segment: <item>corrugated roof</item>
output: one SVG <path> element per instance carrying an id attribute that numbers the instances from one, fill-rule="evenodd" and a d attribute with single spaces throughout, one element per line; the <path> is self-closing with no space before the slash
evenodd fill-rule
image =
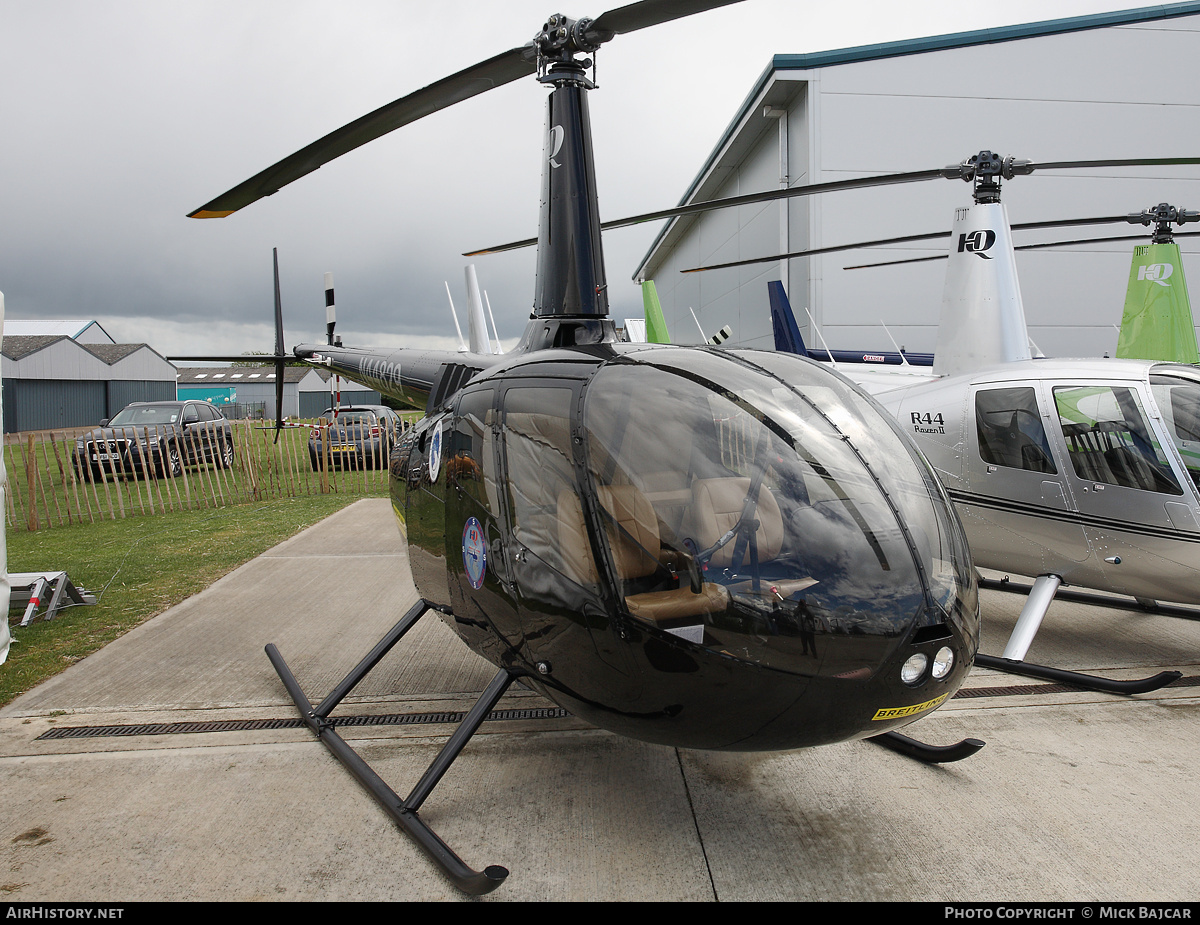
<path id="1" fill-rule="evenodd" d="M 144 343 L 135 343 L 133 344 L 80 344 L 80 346 L 110 366 L 140 349 L 149 347 Z"/>
<path id="2" fill-rule="evenodd" d="M 17 336 L 64 336 L 75 339 L 94 325 L 111 342 L 111 338 L 97 321 L 90 319 L 65 319 L 37 320 L 15 319 L 10 318 L 5 320 L 4 327 L 5 333 Z"/>
<path id="3" fill-rule="evenodd" d="M 9 359 L 16 360 L 23 358 L 62 340 L 71 340 L 68 335 L 15 335 L 6 333 L 3 337 L 2 346 L 0 352 Z"/>
<path id="4" fill-rule="evenodd" d="M 145 343 L 123 344 L 95 344 L 74 342 L 68 335 L 18 335 L 5 332 L 0 353 L 9 360 L 19 360 L 61 341 L 72 341 L 78 348 L 86 351 L 109 366 L 113 365 L 140 350 L 147 349 L 160 359 L 164 359 Z"/>

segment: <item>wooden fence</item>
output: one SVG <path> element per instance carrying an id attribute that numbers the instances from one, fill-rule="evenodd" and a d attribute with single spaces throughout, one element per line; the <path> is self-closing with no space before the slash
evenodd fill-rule
<path id="1" fill-rule="evenodd" d="M 90 466 L 91 447 L 79 444 L 93 428 L 5 434 L 3 444 L 7 481 L 5 518 L 9 528 L 36 530 L 55 526 L 212 507 L 317 493 L 343 493 L 354 497 L 385 496 L 388 490 L 387 449 L 377 459 L 368 451 L 365 465 L 350 467 L 324 461 L 342 455 L 329 446 L 328 430 L 321 428 L 317 469 L 313 465 L 309 440 L 316 422 L 289 422 L 276 443 L 274 427 L 268 422 L 232 421 L 232 459 L 226 452 L 205 452 L 208 445 L 221 446 L 215 422 L 209 430 L 189 438 L 191 452 L 177 477 L 164 472 L 155 453 L 137 454 L 137 458 L 111 452 Z"/>

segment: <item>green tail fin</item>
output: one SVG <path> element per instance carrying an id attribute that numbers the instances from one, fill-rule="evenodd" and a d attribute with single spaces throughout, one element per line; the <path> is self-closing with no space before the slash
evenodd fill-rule
<path id="1" fill-rule="evenodd" d="M 642 283 L 642 289 L 647 336 L 647 341 L 651 343 L 670 344 L 671 342 L 653 280 L 647 280 Z"/>
<path id="2" fill-rule="evenodd" d="M 1135 247 L 1116 353 L 1116 357 L 1170 361 L 1193 364 L 1200 362 L 1192 313 L 1178 245 L 1170 243 L 1144 245 Z"/>

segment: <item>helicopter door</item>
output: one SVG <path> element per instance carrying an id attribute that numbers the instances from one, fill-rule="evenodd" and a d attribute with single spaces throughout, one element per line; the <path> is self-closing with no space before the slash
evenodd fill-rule
<path id="1" fill-rule="evenodd" d="M 520 647 L 522 635 L 502 531 L 495 445 L 496 391 L 490 387 L 467 390 L 458 399 L 444 454 L 446 475 L 446 537 L 447 559 L 452 575 L 451 589 L 459 633 L 481 633 L 479 641 L 483 646 L 495 645 L 497 635 L 511 647 Z"/>
<path id="2" fill-rule="evenodd" d="M 1181 540 L 1198 538 L 1190 491 L 1185 493 L 1183 480 L 1171 463 L 1170 440 L 1158 432 L 1146 410 L 1151 406 L 1135 384 L 1119 385 L 1107 383 L 1054 386 L 1053 393 L 1057 415 L 1071 463 L 1068 475 L 1085 530 L 1110 588 L 1139 597 L 1180 599 L 1178 593 L 1195 598 L 1195 565 L 1186 561 L 1194 555 L 1195 543 Z"/>
<path id="3" fill-rule="evenodd" d="M 973 388 L 972 403 L 975 428 L 967 428 L 968 458 L 966 466 L 973 517 L 985 526 L 971 530 L 971 551 L 981 565 L 1009 569 L 1033 576 L 1048 573 L 1059 574 L 1067 581 L 1083 579 L 1079 571 L 1092 555 L 1081 523 L 1068 517 L 1070 498 L 1064 475 L 1047 434 L 1046 422 L 1034 387 L 993 384 Z"/>
<path id="4" fill-rule="evenodd" d="M 625 645 L 610 646 L 609 608 L 604 604 L 579 496 L 579 480 L 574 459 L 571 410 L 579 395 L 570 384 L 551 386 L 529 384 L 509 387 L 504 393 L 502 427 L 509 551 L 527 645 L 533 660 L 565 665 L 571 653 L 583 648 L 595 653 L 624 675 L 633 673 Z M 599 696 L 605 691 L 587 692 L 582 687 L 587 680 L 573 679 L 569 682 L 577 694 Z M 570 615 L 583 615 L 582 620 L 565 618 Z M 608 684 L 607 696 L 611 697 L 615 689 Z"/>

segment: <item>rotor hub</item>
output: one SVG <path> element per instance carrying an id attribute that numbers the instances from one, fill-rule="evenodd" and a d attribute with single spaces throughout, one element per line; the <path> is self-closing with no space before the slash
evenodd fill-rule
<path id="1" fill-rule="evenodd" d="M 1155 225 L 1151 242 L 1156 244 L 1173 243 L 1172 224 L 1179 225 L 1189 222 L 1200 221 L 1200 211 L 1179 209 L 1167 203 L 1161 203 L 1138 213 L 1129 214 L 1126 219 L 1130 224 Z"/>
<path id="2" fill-rule="evenodd" d="M 603 43 L 613 39 L 615 32 L 594 29 L 594 20 L 586 17 L 574 21 L 561 14 L 552 14 L 540 30 L 533 38 L 532 43 L 536 48 L 540 57 L 557 62 L 567 62 L 573 60 L 574 55 L 594 53 Z"/>
<path id="3" fill-rule="evenodd" d="M 1027 175 L 1033 172 L 1034 167 L 1032 161 L 1011 156 L 1003 157 L 991 151 L 984 150 L 957 164 L 943 168 L 942 175 L 948 179 L 959 178 L 966 182 L 974 182 L 973 194 L 975 203 L 995 203 L 1000 201 L 1001 180 L 1010 179 L 1017 175 Z"/>

